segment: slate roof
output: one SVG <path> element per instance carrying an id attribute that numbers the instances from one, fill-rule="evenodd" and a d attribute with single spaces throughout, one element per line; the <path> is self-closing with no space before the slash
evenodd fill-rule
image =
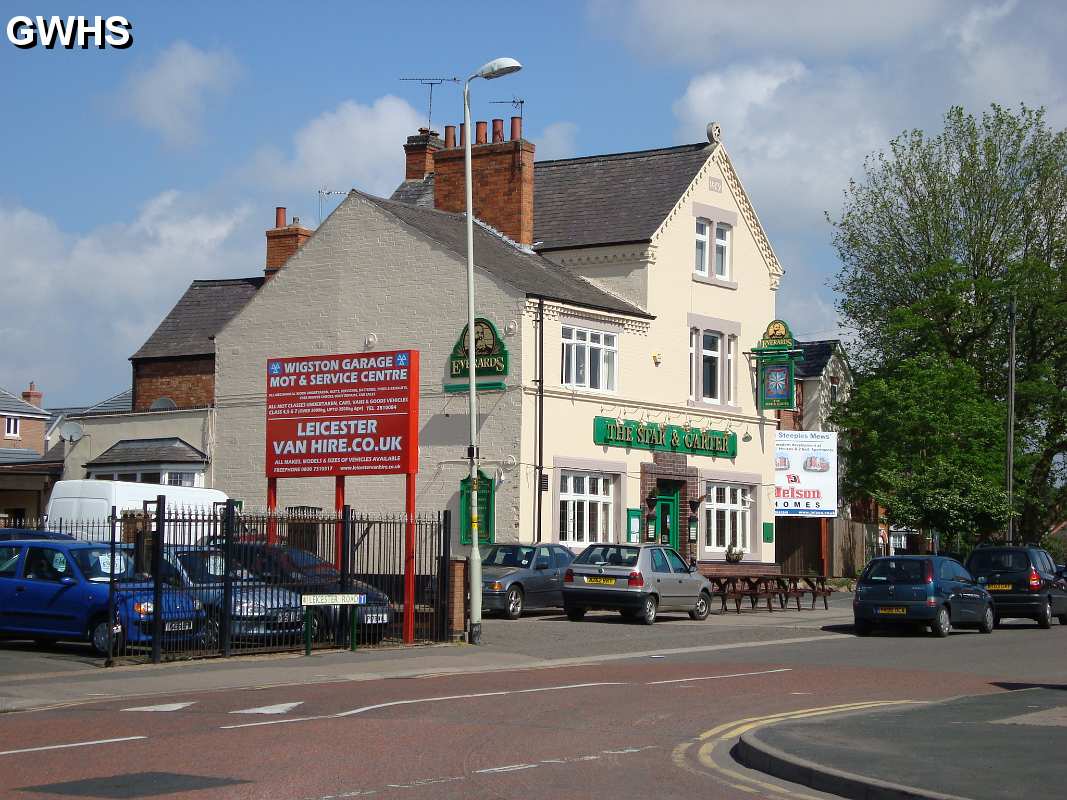
<path id="1" fill-rule="evenodd" d="M 47 418 L 48 412 L 23 400 L 18 396 L 13 394 L 0 387 L 0 414 L 9 414 L 23 416 L 29 416 L 39 418 Z"/>
<path id="2" fill-rule="evenodd" d="M 797 346 L 803 350 L 803 360 L 796 364 L 795 373 L 797 378 L 803 379 L 820 377 L 833 354 L 836 349 L 840 348 L 840 340 L 836 339 L 805 342 L 797 341 Z"/>
<path id="3" fill-rule="evenodd" d="M 107 465 L 157 463 L 203 463 L 208 460 L 206 454 L 177 437 L 133 439 L 119 441 L 99 456 L 87 463 L 85 467 Z"/>
<path id="4" fill-rule="evenodd" d="M 36 450 L 25 448 L 0 448 L 0 464 L 7 464 L 41 460 L 41 456 Z"/>
<path id="5" fill-rule="evenodd" d="M 555 300 L 650 319 L 650 314 L 635 304 L 614 295 L 530 250 L 523 248 L 480 223 L 474 227 L 475 263 L 487 272 L 525 292 L 529 296 Z M 466 257 L 466 231 L 463 214 L 446 212 L 395 202 L 353 190 L 353 194 L 373 204 L 461 257 Z"/>
<path id="6" fill-rule="evenodd" d="M 150 337 L 130 359 L 163 358 L 205 355 L 213 355 L 215 351 L 214 337 L 244 306 L 264 283 L 265 277 L 258 277 L 215 280 L 195 280 Z"/>
<path id="7" fill-rule="evenodd" d="M 706 142 L 661 149 L 534 162 L 534 238 L 537 250 L 543 250 L 649 241 L 712 152 L 712 146 Z M 433 208 L 433 174 L 421 180 L 406 180 L 392 193 L 391 200 L 420 207 Z"/>
<path id="8" fill-rule="evenodd" d="M 662 149 L 536 162 L 534 188 L 534 237 L 540 250 L 648 241 L 678 201 L 712 152 L 713 146 L 705 142 Z"/>
<path id="9" fill-rule="evenodd" d="M 85 409 L 78 416 L 94 414 L 120 413 L 132 411 L 132 388 L 123 391 L 107 399 Z"/>

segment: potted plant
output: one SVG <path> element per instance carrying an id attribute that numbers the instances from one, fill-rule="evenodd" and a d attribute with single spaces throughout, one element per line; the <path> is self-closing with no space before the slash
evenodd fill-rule
<path id="1" fill-rule="evenodd" d="M 729 563 L 737 563 L 742 560 L 744 553 L 743 549 L 732 544 L 728 546 L 728 547 L 725 553 L 725 560 Z"/>

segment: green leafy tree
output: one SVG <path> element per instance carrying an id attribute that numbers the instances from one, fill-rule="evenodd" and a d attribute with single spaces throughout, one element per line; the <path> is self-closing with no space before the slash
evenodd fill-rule
<path id="1" fill-rule="evenodd" d="M 966 546 L 1001 525 L 1007 517 L 1006 499 L 1002 484 L 1002 456 L 1005 438 L 1000 406 L 979 390 L 977 371 L 944 355 L 922 354 L 891 364 L 857 384 L 847 403 L 835 409 L 832 420 L 843 436 L 843 488 L 846 496 L 870 495 L 885 509 L 890 523 L 928 531 L 935 529 Z"/>
<path id="2" fill-rule="evenodd" d="M 1067 132 L 1049 130 L 1042 111 L 1021 106 L 1016 112 L 995 105 L 978 119 L 955 106 L 945 115 L 943 132 L 931 137 L 916 129 L 891 140 L 888 151 L 868 157 L 862 177 L 847 186 L 840 218 L 832 219 L 834 244 L 842 265 L 835 282 L 841 315 L 856 334 L 853 362 L 860 377 L 878 374 L 902 360 L 926 353 L 974 369 L 977 393 L 998 404 L 982 424 L 992 426 L 1006 418 L 1008 309 L 1013 295 L 1017 300 L 1015 510 L 1023 536 L 1036 537 L 1067 515 L 1067 183 Z"/>

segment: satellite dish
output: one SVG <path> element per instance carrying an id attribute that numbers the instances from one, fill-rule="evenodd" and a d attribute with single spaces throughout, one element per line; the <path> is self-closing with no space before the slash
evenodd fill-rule
<path id="1" fill-rule="evenodd" d="M 59 434 L 61 439 L 67 441 L 72 444 L 78 442 L 84 435 L 83 428 L 79 423 L 71 421 L 63 424 L 60 428 Z"/>

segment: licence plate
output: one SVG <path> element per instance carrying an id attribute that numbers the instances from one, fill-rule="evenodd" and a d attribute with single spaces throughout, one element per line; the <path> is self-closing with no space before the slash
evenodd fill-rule
<path id="1" fill-rule="evenodd" d="M 1011 584 L 987 584 L 985 588 L 990 591 L 1008 591 L 1013 588 Z"/>
<path id="2" fill-rule="evenodd" d="M 380 613 L 378 614 L 369 614 L 365 615 L 363 620 L 365 624 L 385 624 L 388 620 L 388 615 L 384 613 Z"/>
<path id="3" fill-rule="evenodd" d="M 191 631 L 193 628 L 193 622 L 191 621 L 180 621 L 164 622 L 164 630 L 168 632 Z"/>
<path id="4" fill-rule="evenodd" d="M 879 607 L 877 613 L 881 615 L 902 616 L 906 616 L 908 610 L 904 607 Z"/>
<path id="5" fill-rule="evenodd" d="M 607 577 L 587 576 L 585 580 L 587 584 L 604 585 L 615 585 L 615 577 Z"/>

